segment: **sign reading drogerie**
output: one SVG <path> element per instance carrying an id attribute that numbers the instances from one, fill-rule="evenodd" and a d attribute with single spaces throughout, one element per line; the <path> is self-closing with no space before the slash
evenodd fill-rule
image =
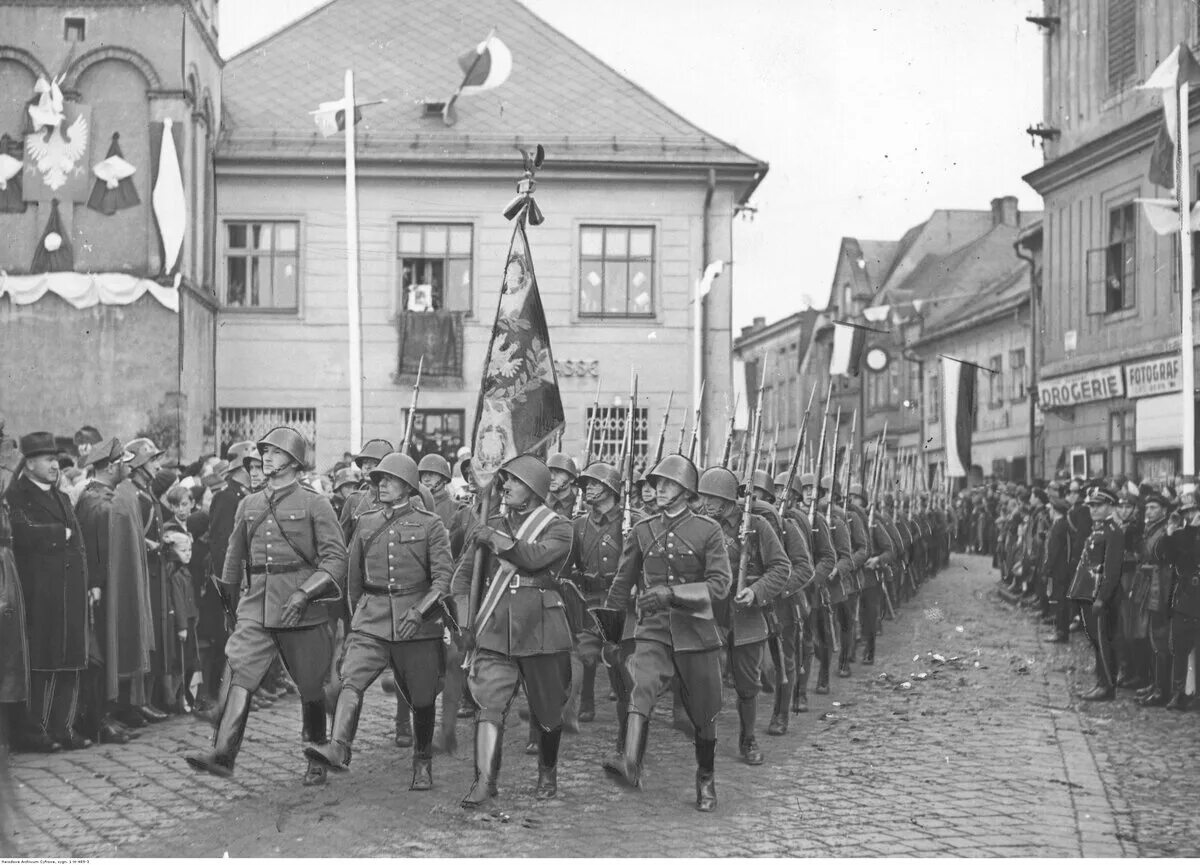
<path id="1" fill-rule="evenodd" d="M 1125 387 L 1122 366 L 1111 366 L 1039 382 L 1038 390 L 1039 404 L 1043 409 L 1068 406 L 1125 396 Z"/>
<path id="2" fill-rule="evenodd" d="M 1179 355 L 1174 355 L 1125 365 L 1125 376 L 1127 388 L 1127 395 L 1131 398 L 1137 398 L 1177 392 L 1181 389 L 1181 360 Z"/>

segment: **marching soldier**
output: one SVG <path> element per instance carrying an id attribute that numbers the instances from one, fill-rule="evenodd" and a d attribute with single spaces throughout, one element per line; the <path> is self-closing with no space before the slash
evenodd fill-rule
<path id="1" fill-rule="evenodd" d="M 835 567 L 828 579 L 816 614 L 818 631 L 825 640 L 817 649 L 818 673 L 818 682 L 814 690 L 819 694 L 829 694 L 829 669 L 834 640 L 833 629 L 837 627 L 839 635 L 843 631 L 844 603 L 846 596 L 846 585 L 851 567 L 852 550 L 849 530 L 844 520 L 836 514 L 832 514 L 832 521 L 827 523 L 835 554 Z M 807 473 L 801 477 L 802 500 L 806 507 L 811 507 L 815 498 L 819 496 L 816 475 Z M 816 517 L 823 522 L 827 519 L 817 500 Z"/>
<path id="2" fill-rule="evenodd" d="M 545 504 L 557 514 L 569 520 L 575 517 L 576 495 L 575 483 L 579 474 L 577 466 L 571 457 L 563 453 L 555 453 L 550 456 L 546 464 L 550 473 L 550 493 Z"/>
<path id="3" fill-rule="evenodd" d="M 824 589 L 836 567 L 836 553 L 827 523 L 822 515 L 818 513 L 814 522 L 810 522 L 805 508 L 792 506 L 786 513 L 801 529 L 810 544 L 814 573 L 804 591 L 805 614 L 798 627 L 799 645 L 785 640 L 785 662 L 788 666 L 789 681 L 796 683 L 791 687 L 793 713 L 807 712 L 807 687 L 813 659 L 816 654 L 817 627 L 820 620 L 818 606 L 824 596 Z M 802 495 L 804 476 L 798 475 L 792 479 L 792 501 L 803 501 Z M 777 497 L 786 495 L 787 473 L 775 478 Z M 822 632 L 819 637 L 823 643 L 827 638 L 827 633 Z"/>
<path id="4" fill-rule="evenodd" d="M 658 508 L 654 486 L 650 478 L 645 475 L 643 475 L 638 478 L 636 485 L 638 492 L 641 512 L 647 516 L 653 516 L 657 514 Z"/>
<path id="5" fill-rule="evenodd" d="M 1081 699 L 1089 701 L 1111 701 L 1115 695 L 1116 656 L 1113 642 L 1117 620 L 1118 592 L 1123 560 L 1124 530 L 1112 520 L 1112 509 L 1117 500 L 1113 492 L 1096 486 L 1086 499 L 1092 522 L 1092 529 L 1086 541 L 1068 596 L 1080 604 L 1085 630 L 1095 650 L 1096 684 L 1092 690 L 1082 695 Z"/>
<path id="6" fill-rule="evenodd" d="M 336 770 L 348 769 L 364 693 L 381 673 L 391 666 L 399 693 L 414 717 L 413 775 L 410 790 L 424 791 L 432 788 L 432 742 L 435 724 L 435 701 L 442 684 L 445 659 L 438 605 L 448 595 L 453 567 L 448 532 L 439 517 L 412 504 L 419 482 L 417 464 L 405 454 L 388 454 L 370 473 L 371 483 L 377 487 L 380 507 L 360 516 L 348 553 L 347 597 L 354 614 L 341 661 L 342 684 L 335 711 L 331 741 L 305 747 L 305 755 Z"/>
<path id="7" fill-rule="evenodd" d="M 469 511 L 463 504 L 452 497 L 449 492 L 449 486 L 452 476 L 450 466 L 447 460 L 439 454 L 426 454 L 417 466 L 420 482 L 431 494 L 434 506 L 433 511 L 441 520 L 449 535 L 452 556 L 457 558 L 463 547 L 467 525 L 465 518 Z M 410 495 L 420 496 L 419 486 Z"/>
<path id="8" fill-rule="evenodd" d="M 1186 488 L 1180 492 L 1178 511 L 1169 520 L 1165 530 L 1166 537 L 1160 539 L 1153 551 L 1157 559 L 1173 566 L 1177 573 L 1170 601 L 1170 643 L 1173 655 L 1172 676 L 1172 696 L 1166 704 L 1167 709 L 1186 711 L 1193 699 L 1186 694 L 1186 685 L 1189 654 L 1196 651 L 1200 657 L 1200 511 L 1195 490 Z"/>
<path id="9" fill-rule="evenodd" d="M 689 459 L 677 454 L 665 457 L 647 476 L 654 481 L 659 513 L 638 523 L 625 541 L 616 576 L 605 605 L 609 610 L 624 610 L 635 584 L 638 588 L 635 648 L 627 666 L 633 683 L 622 760 L 605 762 L 605 769 L 635 788 L 639 786 L 650 711 L 673 676 L 679 675 L 683 703 L 695 729 L 697 810 L 708 812 L 716 807 L 715 772 L 716 719 L 722 703 L 721 638 L 712 614 L 713 604 L 727 598 L 733 579 L 722 530 L 716 522 L 692 512 L 686 500 L 697 493 L 698 472 Z"/>
<path id="10" fill-rule="evenodd" d="M 332 487 L 331 504 L 336 512 L 340 514 L 348 497 L 361 484 L 361 474 L 356 466 L 349 466 L 337 470 L 332 479 Z"/>
<path id="11" fill-rule="evenodd" d="M 250 709 L 250 699 L 276 657 L 280 657 L 300 691 L 305 742 L 326 742 L 326 711 L 323 687 L 332 663 L 333 633 L 328 610 L 318 601 L 341 598 L 346 574 L 346 549 L 333 508 L 325 497 L 304 488 L 297 482 L 306 463 L 307 444 L 298 430 L 278 426 L 257 443 L 268 485 L 264 490 L 250 495 L 239 503 L 218 589 L 229 599 L 237 586 L 242 584 L 236 625 L 225 647 L 231 677 L 211 752 L 186 756 L 192 768 L 222 777 L 231 777 Z M 325 766 L 310 759 L 304 779 L 305 786 L 325 783 Z"/>
<path id="12" fill-rule="evenodd" d="M 866 511 L 867 501 L 865 491 L 861 485 L 853 484 L 849 487 L 846 511 L 864 524 L 869 542 L 868 557 L 863 563 L 862 573 L 863 585 L 860 595 L 860 625 L 864 643 L 863 665 L 874 665 L 876 644 L 876 628 L 878 624 L 884 587 L 882 576 L 895 560 L 893 540 L 877 513 Z"/>
<path id="13" fill-rule="evenodd" d="M 524 682 L 532 717 L 540 727 L 538 800 L 557 796 L 557 759 L 570 680 L 571 633 L 557 584 L 569 566 L 572 541 L 572 525 L 545 505 L 550 495 L 550 473 L 545 463 L 530 455 L 520 455 L 504 464 L 499 471 L 506 514 L 495 510 L 474 533 L 468 552 L 479 544 L 486 589 L 475 616 L 473 645 L 467 680 L 472 697 L 478 706 L 475 735 L 475 782 L 460 804 L 467 809 L 487 808 L 496 795 L 504 724 L 517 688 Z M 458 562 L 451 589 L 460 609 L 467 609 L 476 556 L 467 554 Z"/>
<path id="14" fill-rule="evenodd" d="M 854 647 L 854 632 L 855 610 L 859 603 L 860 577 L 862 567 L 870 555 L 866 521 L 853 512 L 843 508 L 840 485 L 829 475 L 822 479 L 822 502 L 827 511 L 833 515 L 835 522 L 839 520 L 845 525 L 850 538 L 850 558 L 849 569 L 843 576 L 845 599 L 839 606 L 837 612 L 840 631 L 840 655 L 838 659 L 838 676 L 844 679 L 851 676 L 849 665 Z"/>
<path id="15" fill-rule="evenodd" d="M 359 470 L 363 479 L 358 488 L 347 496 L 339 516 L 339 520 L 347 543 L 352 536 L 357 521 L 361 515 L 377 506 L 376 492 L 369 481 L 369 474 L 385 456 L 395 451 L 391 443 L 383 439 L 371 439 L 364 444 L 360 453 L 353 455 L 352 459 L 354 464 Z"/>
<path id="16" fill-rule="evenodd" d="M 726 609 L 730 648 L 730 665 L 737 695 L 740 726 L 739 752 L 747 765 L 760 765 L 765 761 L 754 735 L 763 651 L 770 632 L 762 608 L 773 601 L 788 586 L 791 567 L 778 536 L 764 517 L 751 513 L 749 526 L 743 526 L 744 511 L 738 502 L 738 481 L 733 472 L 722 467 L 714 467 L 706 470 L 699 480 L 698 491 L 706 516 L 718 522 L 724 534 L 729 561 L 734 570 L 734 583 L 739 587 Z M 737 569 L 742 561 L 743 543 L 749 544 L 745 574 L 738 574 Z"/>
<path id="17" fill-rule="evenodd" d="M 1138 694 L 1137 703 L 1143 707 L 1164 706 L 1170 701 L 1172 687 L 1169 602 L 1173 574 L 1171 567 L 1159 559 L 1158 552 L 1166 536 L 1167 522 L 1170 506 L 1166 498 L 1156 491 L 1146 495 L 1144 510 L 1144 526 L 1139 553 L 1138 579 L 1141 586 L 1140 596 L 1144 598 L 1143 605 L 1153 657 L 1153 674 L 1150 686 Z"/>

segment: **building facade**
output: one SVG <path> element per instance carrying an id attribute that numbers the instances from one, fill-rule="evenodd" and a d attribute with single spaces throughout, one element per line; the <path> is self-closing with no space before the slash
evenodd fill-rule
<path id="1" fill-rule="evenodd" d="M 692 417 L 697 282 L 709 262 L 732 260 L 732 220 L 767 171 L 767 166 L 697 128 L 545 24 L 516 0 L 477 0 L 452 7 L 406 0 L 342 0 L 326 5 L 228 61 L 224 82 L 226 122 L 216 161 L 220 216 L 217 250 L 221 342 L 217 377 L 221 440 L 227 444 L 288 418 L 314 440 L 319 468 L 339 460 L 350 443 L 343 139 L 319 137 L 309 115 L 316 102 L 341 98 L 344 70 L 354 68 L 359 99 L 388 101 L 365 109 L 356 130 L 363 388 L 363 438 L 401 439 L 416 369 L 425 358 L 412 452 L 453 454 L 471 435 L 486 347 L 490 338 L 512 227 L 503 214 L 521 172 L 521 148 L 546 147 L 535 195 L 546 222 L 529 230 L 529 240 L 550 332 L 567 422 L 563 450 L 578 456 L 596 404 L 598 453 L 611 459 L 619 449 L 628 415 L 631 371 L 639 376 L 636 448 L 644 454 L 673 390 L 672 429 Z M 731 319 L 734 272 L 727 266 L 702 303 L 703 441 L 723 433 L 726 405 L 713 394 L 731 394 Z M 498 89 L 458 100 L 456 125 L 444 125 L 440 106 L 462 78 L 453 55 L 481 40 L 499 20 L 514 62 L 510 79 Z M 414 19 L 431 35 L 397 51 L 376 34 L 406 32 Z M 323 60 L 302 89 L 294 87 L 295 64 L 318 54 Z"/>
<path id="2" fill-rule="evenodd" d="M 35 0 L 17 0 L 0 5 L 0 151 L 6 168 L 0 196 L 0 338 L 6 359 L 0 377 L 0 403 L 12 434 L 41 428 L 68 435 L 84 423 L 126 438 L 147 433 L 175 454 L 192 458 L 215 449 L 215 339 L 213 154 L 221 108 L 221 61 L 217 52 L 217 0 L 151 0 L 70 4 Z"/>
<path id="3" fill-rule="evenodd" d="M 1054 25 L 1045 29 L 1044 165 L 1024 178 L 1044 198 L 1043 359 L 1037 391 L 1039 407 L 1044 413 L 1046 458 L 1051 465 L 1082 475 L 1172 476 L 1179 472 L 1184 445 L 1180 423 L 1180 301 L 1177 238 L 1154 234 L 1134 199 L 1168 195 L 1146 177 L 1151 147 L 1161 116 L 1157 93 L 1136 89 L 1179 42 L 1197 44 L 1198 7 L 1187 3 L 1141 3 L 1131 0 L 1092 3 L 1081 0 L 1046 0 L 1044 12 Z M 1196 173 L 1196 137 L 1194 132 L 1190 171 Z M 1199 103 L 1193 98 L 1191 115 L 1194 120 Z"/>

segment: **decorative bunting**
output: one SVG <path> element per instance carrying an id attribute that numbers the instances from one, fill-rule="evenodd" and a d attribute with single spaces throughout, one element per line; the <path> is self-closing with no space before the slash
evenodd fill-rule
<path id="1" fill-rule="evenodd" d="M 114 132 L 106 159 L 93 166 L 93 172 L 97 179 L 86 207 L 111 216 L 119 210 L 136 206 L 141 203 L 135 187 L 131 178 L 137 169 L 125 160 L 119 144 L 119 133 Z"/>

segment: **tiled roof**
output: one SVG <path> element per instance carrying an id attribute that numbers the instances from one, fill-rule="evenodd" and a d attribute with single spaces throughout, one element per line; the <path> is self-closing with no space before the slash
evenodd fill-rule
<path id="1" fill-rule="evenodd" d="M 694 125 L 513 0 L 333 0 L 227 61 L 223 78 L 223 134 L 217 157 L 336 157 L 342 147 L 341 135 L 321 139 L 309 114 L 321 102 L 341 98 L 345 69 L 354 69 L 357 99 L 387 99 L 386 104 L 366 107 L 356 128 L 362 158 L 401 158 L 405 160 L 515 159 L 518 141 L 526 148 L 541 142 L 554 162 L 658 162 L 765 170 L 767 165 Z M 462 81 L 456 58 L 484 39 L 493 28 L 514 56 L 511 76 L 501 87 L 459 99 L 457 125 L 447 128 L 439 115 L 425 116 L 423 100 L 445 101 Z"/>

